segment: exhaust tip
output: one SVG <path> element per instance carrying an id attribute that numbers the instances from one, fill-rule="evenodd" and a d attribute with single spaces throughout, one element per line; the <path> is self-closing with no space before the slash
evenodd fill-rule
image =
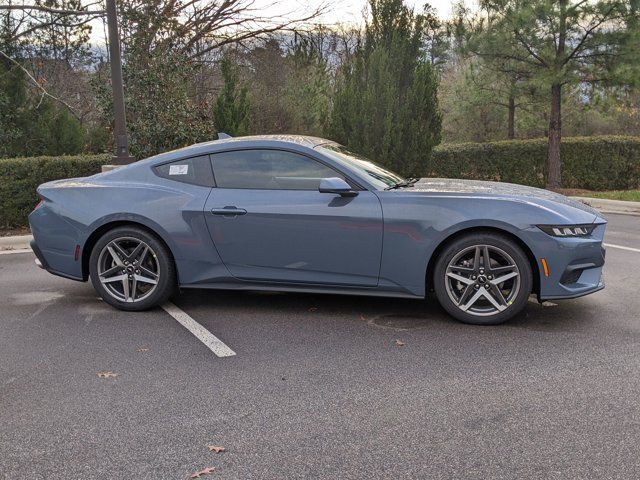
<path id="1" fill-rule="evenodd" d="M 35 261 L 35 263 L 39 268 L 44 269 L 44 268 L 41 262 L 38 258 L 35 258 L 34 263 Z"/>

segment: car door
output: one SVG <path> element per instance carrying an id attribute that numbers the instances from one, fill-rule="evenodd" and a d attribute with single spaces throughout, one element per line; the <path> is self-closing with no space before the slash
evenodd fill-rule
<path id="1" fill-rule="evenodd" d="M 321 179 L 334 177 L 345 178 L 342 174 L 313 158 L 291 151 L 268 149 L 226 151 L 211 155 L 216 185 L 206 203 L 205 216 L 209 230 L 219 254 L 232 275 L 241 280 L 334 285 L 377 286 L 382 248 L 382 210 L 378 197 L 370 191 L 361 190 L 354 196 L 349 197 L 317 191 Z"/>

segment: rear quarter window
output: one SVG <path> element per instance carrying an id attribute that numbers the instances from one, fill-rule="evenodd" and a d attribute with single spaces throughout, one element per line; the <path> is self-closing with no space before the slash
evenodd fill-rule
<path id="1" fill-rule="evenodd" d="M 183 183 L 208 187 L 213 187 L 215 184 L 210 160 L 208 155 L 188 158 L 156 166 L 154 170 L 157 175 L 163 178 Z"/>

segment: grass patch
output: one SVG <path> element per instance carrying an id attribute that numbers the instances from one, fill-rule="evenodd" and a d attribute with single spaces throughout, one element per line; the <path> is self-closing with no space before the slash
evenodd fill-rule
<path id="1" fill-rule="evenodd" d="M 623 190 L 621 191 L 613 191 L 595 192 L 591 192 L 586 196 L 597 198 L 609 199 L 616 200 L 631 201 L 640 202 L 640 190 Z"/>

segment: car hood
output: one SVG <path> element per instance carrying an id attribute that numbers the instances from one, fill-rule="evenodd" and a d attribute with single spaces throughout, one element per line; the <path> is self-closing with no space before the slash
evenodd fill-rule
<path id="1" fill-rule="evenodd" d="M 515 184 L 498 182 L 454 179 L 428 178 L 422 178 L 411 188 L 404 189 L 404 191 L 411 192 L 430 192 L 435 193 L 481 195 L 506 197 L 535 200 L 549 201 L 569 206 L 594 215 L 599 218 L 601 215 L 598 211 L 583 203 L 554 192 L 548 190 Z"/>

